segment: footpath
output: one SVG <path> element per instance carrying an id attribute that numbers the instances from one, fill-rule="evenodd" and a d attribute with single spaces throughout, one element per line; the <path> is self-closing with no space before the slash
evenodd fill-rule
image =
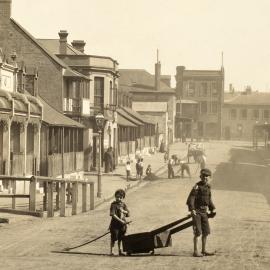
<path id="1" fill-rule="evenodd" d="M 125 164 L 118 165 L 116 169 L 111 173 L 102 173 L 101 180 L 101 186 L 102 194 L 101 198 L 97 198 L 97 175 L 93 173 L 85 173 L 85 179 L 89 179 L 89 180 L 94 182 L 95 207 L 97 207 L 103 203 L 111 200 L 114 198 L 114 194 L 117 189 L 124 189 L 125 191 L 142 186 L 148 183 L 148 181 L 144 181 L 145 171 L 148 165 L 150 164 L 152 168 L 152 172 L 157 175 L 166 175 L 167 169 L 167 164 L 164 160 L 164 153 L 157 152 L 153 154 L 142 155 L 144 166 L 143 171 L 144 175 L 143 175 L 142 179 L 136 179 L 136 161 L 131 163 L 131 172 L 132 180 L 127 181 L 126 177 L 126 173 Z M 186 156 L 188 144 L 179 142 L 170 145 L 170 155 L 176 154 L 180 157 Z M 25 217 L 18 215 L 6 213 L 0 213 L 0 217 L 7 218 L 12 222 L 22 219 L 25 219 Z M 16 199 L 16 208 L 21 209 L 28 209 L 28 199 Z M 4 207 L 11 208 L 11 198 L 1 198 L 0 203 L 0 207 Z M 42 209 L 43 193 L 37 195 L 37 209 Z M 67 205 L 66 215 L 71 217 L 71 205 Z M 81 192 L 80 187 L 78 196 L 80 203 Z M 82 206 L 78 202 L 78 213 L 80 213 L 80 207 Z M 55 217 L 60 213 L 55 212 Z M 173 149 L 177 149 L 177 151 Z"/>

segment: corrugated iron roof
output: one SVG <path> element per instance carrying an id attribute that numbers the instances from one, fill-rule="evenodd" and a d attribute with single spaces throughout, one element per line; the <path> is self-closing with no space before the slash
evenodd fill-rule
<path id="1" fill-rule="evenodd" d="M 138 126 L 142 126 L 144 125 L 143 122 L 138 120 L 131 116 L 126 112 L 123 109 L 119 108 L 117 110 L 117 114 L 120 115 L 125 118 L 129 121 L 133 123 Z"/>
<path id="2" fill-rule="evenodd" d="M 117 117 L 117 124 L 121 126 L 130 127 L 135 127 L 137 126 L 122 116 L 120 115 L 122 114 L 118 114 Z"/>
<path id="3" fill-rule="evenodd" d="M 84 125 L 80 124 L 79 122 L 75 121 L 68 117 L 67 117 L 60 112 L 55 109 L 48 104 L 45 100 L 40 97 L 38 98 L 43 106 L 43 121 L 52 126 L 64 126 L 78 128 L 84 128 Z"/>
<path id="4" fill-rule="evenodd" d="M 126 107 L 122 107 L 123 110 L 132 116 L 141 121 L 148 124 L 153 124 L 153 122 L 149 121 L 146 117 L 140 114 L 134 110 L 130 108 Z"/>

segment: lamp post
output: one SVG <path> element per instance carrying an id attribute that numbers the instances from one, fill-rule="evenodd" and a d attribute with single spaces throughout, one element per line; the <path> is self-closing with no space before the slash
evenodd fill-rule
<path id="1" fill-rule="evenodd" d="M 104 125 L 104 116 L 100 113 L 98 113 L 95 118 L 97 127 L 98 128 L 99 138 L 99 146 L 98 148 L 99 152 L 98 169 L 98 184 L 97 197 L 100 198 L 101 198 L 102 194 L 101 174 L 101 161 L 102 163 L 101 151 L 102 147 L 101 149 L 102 130 Z"/>

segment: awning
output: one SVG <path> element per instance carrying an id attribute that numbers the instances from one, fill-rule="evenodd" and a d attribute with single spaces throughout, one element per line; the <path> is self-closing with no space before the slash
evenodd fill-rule
<path id="1" fill-rule="evenodd" d="M 142 122 L 147 124 L 151 124 L 155 125 L 154 123 L 150 121 L 144 116 L 140 114 L 134 110 L 130 108 L 126 107 L 121 108 L 130 115 Z"/>
<path id="2" fill-rule="evenodd" d="M 78 128 L 84 128 L 84 125 L 80 124 L 79 122 L 75 121 L 68 117 L 67 117 L 60 112 L 55 109 L 49 105 L 46 101 L 41 98 L 39 98 L 39 99 L 43 106 L 43 121 L 52 126 L 64 126 Z"/>
<path id="3" fill-rule="evenodd" d="M 117 116 L 117 123 L 119 126 L 130 127 L 137 127 L 137 126 L 123 117 L 119 114 Z"/>
<path id="4" fill-rule="evenodd" d="M 119 108 L 118 110 L 117 108 L 117 112 L 118 116 L 119 114 L 123 117 L 127 119 L 129 121 L 133 123 L 138 126 L 142 126 L 145 124 L 131 116 L 126 112 L 123 109 Z"/>
<path id="5" fill-rule="evenodd" d="M 22 100 L 16 99 L 14 97 L 13 101 L 14 99 L 14 108 L 15 112 L 21 112 L 27 114 L 28 112 L 27 104 L 25 104 Z"/>
<path id="6" fill-rule="evenodd" d="M 4 97 L 1 97 L 0 95 L 0 109 L 2 110 L 6 110 L 10 111 L 11 109 L 11 102 L 9 101 Z"/>
<path id="7" fill-rule="evenodd" d="M 41 111 L 40 107 L 36 104 L 31 102 L 32 101 L 28 101 L 30 102 L 30 113 L 33 114 L 37 115 L 41 115 Z"/>

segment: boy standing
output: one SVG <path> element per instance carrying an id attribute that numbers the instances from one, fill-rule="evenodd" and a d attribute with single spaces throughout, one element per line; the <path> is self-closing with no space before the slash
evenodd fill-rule
<path id="1" fill-rule="evenodd" d="M 174 161 L 172 157 L 171 157 L 168 162 L 168 178 L 171 179 L 169 178 L 174 178 L 174 174 L 173 165 Z"/>
<path id="2" fill-rule="evenodd" d="M 115 193 L 115 201 L 111 203 L 110 212 L 110 216 L 112 217 L 110 225 L 111 240 L 110 247 L 110 255 L 115 255 L 113 251 L 114 246 L 116 241 L 118 242 L 118 254 L 120 255 L 124 255 L 121 249 L 121 245 L 122 239 L 126 232 L 128 222 L 126 221 L 126 217 L 129 217 L 129 211 L 126 205 L 123 201 L 125 197 L 125 191 L 122 189 L 118 189 Z"/>
<path id="3" fill-rule="evenodd" d="M 210 228 L 208 220 L 207 210 L 209 209 L 210 213 L 215 213 L 215 207 L 212 200 L 211 193 L 211 188 L 208 182 L 208 177 L 211 176 L 211 171 L 205 168 L 200 171 L 200 181 L 196 183 L 189 195 L 187 200 L 187 204 L 192 216 L 193 220 L 193 224 L 194 238 L 193 237 L 194 249 L 193 256 L 196 257 L 208 256 L 215 255 L 215 253 L 209 252 L 206 249 L 206 245 L 207 237 L 210 233 Z M 198 251 L 198 239 L 202 234 L 202 250 L 201 255 Z"/>

